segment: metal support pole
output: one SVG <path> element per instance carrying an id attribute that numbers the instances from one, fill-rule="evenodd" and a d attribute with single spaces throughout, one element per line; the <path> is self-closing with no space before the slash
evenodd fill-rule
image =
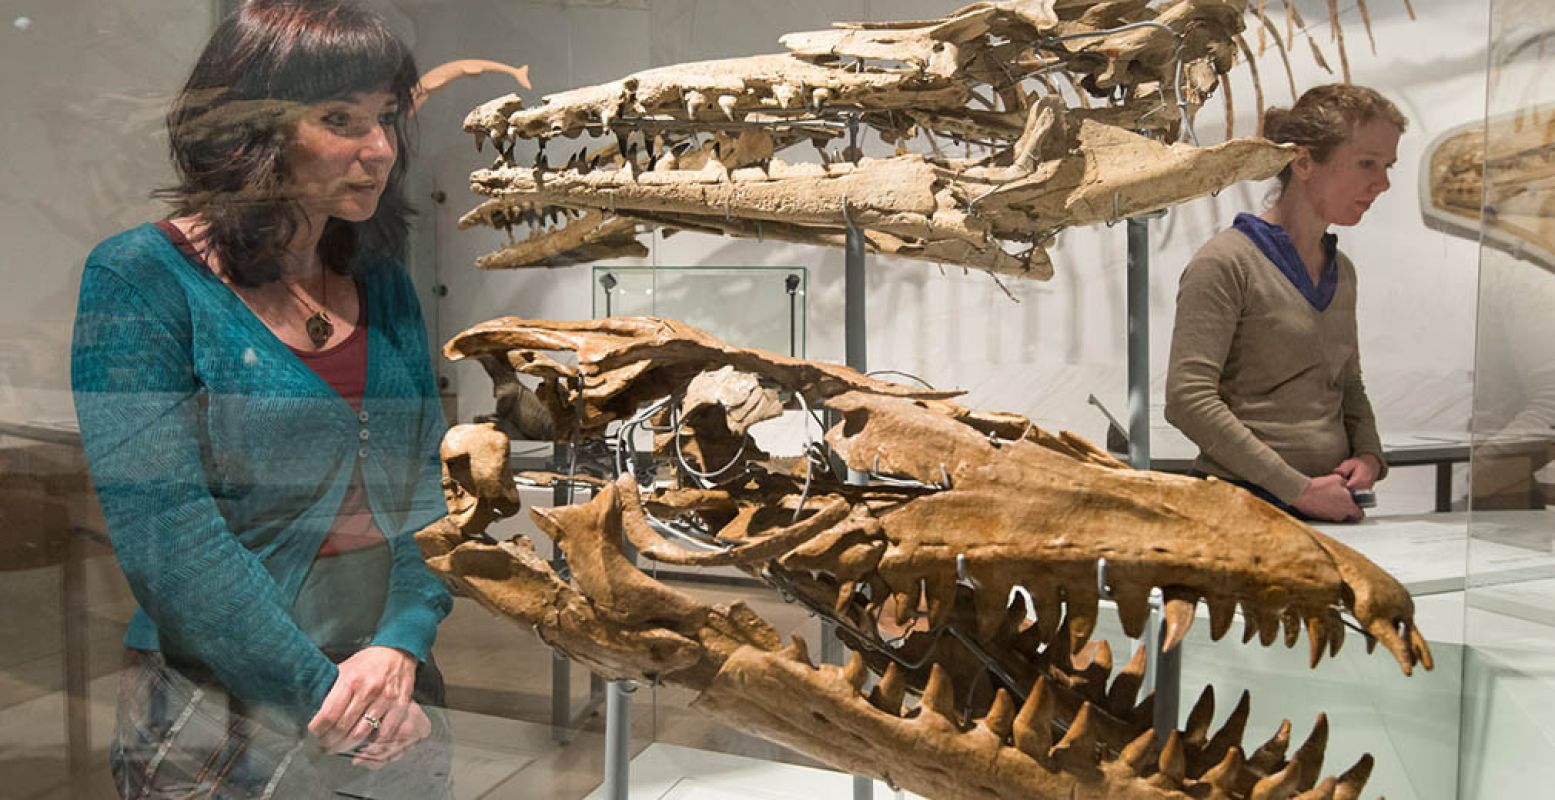
<path id="1" fill-rule="evenodd" d="M 551 721 L 553 742 L 565 743 L 571 740 L 572 732 L 570 674 L 571 662 L 557 650 L 553 649 L 551 653 Z M 569 444 L 555 443 L 553 450 L 553 464 L 557 472 L 565 471 L 570 460 Z M 557 507 L 568 505 L 572 502 L 570 484 L 559 482 L 553 487 L 553 505 Z M 567 569 L 565 557 L 559 545 L 554 540 L 551 544 L 550 566 L 560 574 L 565 575 Z"/>
<path id="2" fill-rule="evenodd" d="M 1149 219 L 1162 215 L 1158 213 L 1127 219 L 1127 342 L 1129 457 L 1131 465 L 1138 469 L 1150 469 L 1149 258 Z M 1176 728 L 1179 711 L 1181 664 L 1181 647 L 1165 655 L 1160 648 L 1164 631 L 1157 611 L 1153 610 L 1143 644 L 1149 649 L 1145 687 L 1155 692 L 1154 725 L 1157 734 L 1163 740 Z"/>
<path id="3" fill-rule="evenodd" d="M 627 680 L 610 681 L 607 690 L 606 725 L 606 744 L 603 792 L 604 800 L 627 800 L 629 788 L 630 744 L 630 696 L 637 688 L 634 682 Z"/>
<path id="4" fill-rule="evenodd" d="M 845 243 L 845 332 L 845 348 L 846 364 L 861 373 L 867 372 L 865 240 L 862 232 L 853 224 L 845 201 L 846 238 Z M 867 777 L 854 775 L 853 780 L 853 800 L 870 800 L 874 793 L 873 780 Z M 840 641 L 829 624 L 823 626 L 824 646 L 831 645 L 837 649 L 840 663 Z M 867 475 L 848 469 L 847 482 L 851 484 L 868 484 Z M 850 149 L 857 151 L 857 119 L 850 123 Z"/>

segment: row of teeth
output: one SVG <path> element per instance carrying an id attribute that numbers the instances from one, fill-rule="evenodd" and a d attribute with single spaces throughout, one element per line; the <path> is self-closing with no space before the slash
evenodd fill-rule
<path id="1" fill-rule="evenodd" d="M 1222 727 L 1210 735 L 1215 703 L 1213 687 L 1206 687 L 1190 712 L 1183 731 L 1173 730 L 1163 745 L 1148 728 L 1116 753 L 1116 760 L 1134 775 L 1161 789 L 1219 792 L 1210 796 L 1336 800 L 1357 797 L 1372 769 L 1372 758 L 1367 754 L 1340 777 L 1319 781 L 1328 735 L 1327 717 L 1320 714 L 1308 738 L 1288 761 L 1284 758 L 1291 741 L 1291 722 L 1284 721 L 1274 735 L 1248 756 L 1240 745 L 1251 707 L 1246 691 Z M 989 712 L 980 720 L 965 720 L 955 699 L 959 696 L 950 673 L 935 663 L 916 707 L 903 711 L 908 692 L 907 673 L 893 662 L 871 687 L 873 675 L 857 652 L 845 668 L 812 663 L 806 641 L 798 636 L 781 655 L 796 664 L 848 682 L 856 695 L 876 710 L 913 724 L 934 716 L 936 725 L 950 724 L 964 736 L 979 731 L 996 737 L 1002 747 L 1012 747 L 1053 770 L 1091 767 L 1113 755 L 1108 745 L 1098 738 L 1099 715 L 1107 713 L 1086 700 L 1064 731 L 1057 726 L 1057 694 L 1046 676 L 1038 678 L 1019 707 L 1009 691 L 999 688 Z M 1144 672 L 1142 649 L 1114 681 L 1109 696 L 1119 698 L 1136 693 Z M 1152 704 L 1149 698 L 1138 709 Z"/>
<path id="2" fill-rule="evenodd" d="M 560 206 L 548 206 L 542 209 L 527 208 L 517 209 L 494 209 L 489 212 L 486 222 L 492 227 L 505 230 L 510 236 L 514 227 L 520 224 L 544 230 L 553 227 L 562 227 L 570 221 L 584 217 L 584 211 Z"/>

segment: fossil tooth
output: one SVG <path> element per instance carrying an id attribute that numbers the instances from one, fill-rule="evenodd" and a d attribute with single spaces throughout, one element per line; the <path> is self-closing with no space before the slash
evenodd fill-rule
<path id="1" fill-rule="evenodd" d="M 790 646 L 783 651 L 783 655 L 793 661 L 804 664 L 814 669 L 815 666 L 810 657 L 807 641 L 801 635 L 796 635 L 792 638 Z"/>
<path id="2" fill-rule="evenodd" d="M 1252 615 L 1256 622 L 1260 644 L 1265 647 L 1271 647 L 1281 633 L 1280 613 L 1270 610 L 1258 610 Z"/>
<path id="3" fill-rule="evenodd" d="M 1300 763 L 1293 760 L 1278 772 L 1264 777 L 1255 784 L 1249 796 L 1249 800 L 1284 800 L 1293 796 L 1298 792 L 1297 784 L 1300 773 Z"/>
<path id="4" fill-rule="evenodd" d="M 1147 729 L 1127 744 L 1121 752 L 1119 758 L 1120 762 L 1136 776 L 1142 776 L 1151 766 L 1155 757 L 1156 739 L 1153 729 Z"/>
<path id="5" fill-rule="evenodd" d="M 1300 775 L 1297 785 L 1298 790 L 1310 789 L 1316 782 L 1320 775 L 1328 739 L 1328 724 L 1326 714 L 1319 713 L 1311 733 L 1292 758 L 1292 762 L 1301 764 Z"/>
<path id="6" fill-rule="evenodd" d="M 738 102 L 738 98 L 733 95 L 720 95 L 717 102 L 720 109 L 728 120 L 735 121 L 735 112 Z"/>
<path id="7" fill-rule="evenodd" d="M 608 131 L 616 114 L 616 107 L 612 104 L 608 103 L 599 107 L 599 115 L 602 131 Z"/>
<path id="8" fill-rule="evenodd" d="M 1411 652 L 1425 670 L 1430 670 L 1434 668 L 1434 661 L 1427 642 L 1421 633 L 1412 624 L 1405 622 L 1409 632 L 1409 644 Z"/>
<path id="9" fill-rule="evenodd" d="M 1071 651 L 1076 651 L 1090 639 L 1095 627 L 1099 597 L 1097 586 L 1094 581 L 1080 581 L 1079 586 L 1071 585 L 1066 586 L 1066 624 L 1069 630 L 1070 644 Z"/>
<path id="10" fill-rule="evenodd" d="M 1073 767 L 1084 767 L 1094 764 L 1096 760 L 1096 734 L 1095 725 L 1092 720 L 1092 704 L 1085 701 L 1074 718 L 1063 738 L 1049 750 L 1048 757 L 1057 762 Z"/>
<path id="11" fill-rule="evenodd" d="M 935 576 L 926 580 L 925 594 L 928 616 L 928 625 L 931 630 L 939 630 L 949 622 L 956 603 L 956 579 L 953 573 L 947 573 L 942 576 Z"/>
<path id="12" fill-rule="evenodd" d="M 891 662 L 880 680 L 872 690 L 869 699 L 870 703 L 885 713 L 899 716 L 906 691 L 906 673 L 897 663 Z"/>
<path id="13" fill-rule="evenodd" d="M 1143 647 L 1136 647 L 1129 661 L 1114 679 L 1108 690 L 1107 707 L 1114 715 L 1121 716 L 1127 713 L 1133 707 L 1147 668 L 1147 650 Z"/>
<path id="14" fill-rule="evenodd" d="M 845 680 L 857 691 L 861 691 L 869 675 L 869 671 L 863 657 L 862 653 L 854 651 L 850 657 L 843 673 Z"/>
<path id="15" fill-rule="evenodd" d="M 1117 610 L 1125 635 L 1132 639 L 1136 639 L 1142 636 L 1150 614 L 1150 586 L 1121 580 L 1109 588 Z"/>
<path id="16" fill-rule="evenodd" d="M 1184 640 L 1195 618 L 1197 602 L 1197 597 L 1192 591 L 1174 588 L 1164 591 L 1165 599 L 1163 614 L 1166 630 L 1161 652 L 1170 652 Z"/>
<path id="17" fill-rule="evenodd" d="M 1411 675 L 1415 658 L 1414 652 L 1399 635 L 1396 625 L 1393 621 L 1379 618 L 1371 621 L 1367 626 L 1368 631 L 1392 653 L 1405 675 Z"/>
<path id="18" fill-rule="evenodd" d="M 982 586 L 973 596 L 977 625 L 977 639 L 984 641 L 992 640 L 1004 627 L 1011 608 L 1009 587 L 981 582 Z"/>
<path id="19" fill-rule="evenodd" d="M 833 92 L 825 87 L 814 89 L 811 94 L 811 103 L 815 110 L 820 111 L 829 103 L 833 96 Z"/>
<path id="20" fill-rule="evenodd" d="M 857 581 L 848 580 L 842 583 L 838 590 L 834 605 L 834 609 L 840 616 L 849 605 L 857 589 Z"/>
<path id="21" fill-rule="evenodd" d="M 1005 689 L 1001 687 L 996 691 L 994 699 L 989 711 L 982 721 L 982 725 L 1002 742 L 1011 736 L 1013 729 L 1013 723 L 1016 712 L 1012 695 Z"/>
<path id="22" fill-rule="evenodd" d="M 1288 607 L 1281 613 L 1281 621 L 1283 628 L 1285 648 L 1289 649 L 1294 647 L 1299 641 L 1301 626 L 1301 618 L 1294 608 Z"/>
<path id="23" fill-rule="evenodd" d="M 1323 619 L 1317 616 L 1312 616 L 1306 620 L 1309 642 L 1309 666 L 1313 668 L 1317 667 L 1329 645 L 1330 635 L 1324 624 Z"/>
<path id="24" fill-rule="evenodd" d="M 1213 719 L 1215 702 L 1213 685 L 1207 685 L 1194 705 L 1188 715 L 1184 731 L 1185 743 L 1196 749 L 1203 747 L 1208 739 L 1209 729 Z"/>
<path id="25" fill-rule="evenodd" d="M 1045 644 L 1052 641 L 1063 618 L 1061 598 L 1051 589 L 1032 589 L 1028 588 L 1028 593 L 1032 600 L 1040 640 Z"/>
<path id="26" fill-rule="evenodd" d="M 483 130 L 474 131 L 475 147 L 478 153 L 483 151 L 483 148 L 488 136 L 487 132 Z"/>
<path id="27" fill-rule="evenodd" d="M 930 672 L 930 676 L 921 696 L 920 707 L 945 719 L 957 724 L 960 719 L 960 714 L 956 706 L 953 681 L 947 670 L 938 663 L 933 663 Z"/>
<path id="28" fill-rule="evenodd" d="M 1205 600 L 1209 608 L 1210 618 L 1210 633 L 1212 641 L 1219 641 L 1229 631 L 1236 612 L 1236 603 L 1234 598 L 1210 596 L 1206 596 Z"/>
<path id="29" fill-rule="evenodd" d="M 1337 611 L 1329 610 L 1327 617 L 1327 628 L 1329 636 L 1329 656 L 1332 657 L 1338 654 L 1344 642 L 1346 635 L 1346 626 Z"/>
<path id="30" fill-rule="evenodd" d="M 1240 746 L 1250 712 L 1250 694 L 1244 690 L 1232 712 L 1220 729 L 1214 735 L 1202 750 L 1200 755 L 1203 765 L 1220 760 L 1228 750 L 1234 748 L 1238 749 L 1239 756 L 1243 755 Z"/>
<path id="31" fill-rule="evenodd" d="M 1334 800 L 1357 800 L 1370 776 L 1374 763 L 1373 757 L 1369 753 L 1364 755 L 1338 778 L 1334 793 Z"/>
<path id="32" fill-rule="evenodd" d="M 1013 740 L 1016 747 L 1032 758 L 1046 758 L 1052 743 L 1052 721 L 1054 713 L 1054 697 L 1045 677 L 1039 677 L 1016 717 L 1013 726 Z"/>
<path id="33" fill-rule="evenodd" d="M 707 106 L 707 99 L 705 95 L 696 90 L 692 90 L 685 93 L 684 97 L 687 111 L 688 119 L 695 121 L 699 115 Z"/>
<path id="34" fill-rule="evenodd" d="M 1181 786 L 1186 776 L 1186 761 L 1184 747 L 1179 733 L 1174 729 L 1169 735 L 1157 762 L 1158 773 L 1150 778 L 1149 783 L 1159 788 L 1173 789 Z"/>
<path id="35" fill-rule="evenodd" d="M 1248 759 L 1248 763 L 1258 772 L 1267 773 L 1272 771 L 1284 762 L 1284 756 L 1289 745 L 1291 732 L 1291 724 L 1289 720 L 1283 720 L 1275 734 L 1255 751 Z"/>
<path id="36" fill-rule="evenodd" d="M 1239 747 L 1232 746 L 1218 763 L 1203 774 L 1201 780 L 1213 786 L 1220 791 L 1228 795 L 1233 793 L 1240 773 L 1245 763 L 1244 755 Z"/>
<path id="37" fill-rule="evenodd" d="M 905 591 L 895 593 L 896 608 L 895 613 L 895 620 L 898 625 L 906 625 L 916 617 L 920 600 L 921 584 L 915 578 Z"/>
<path id="38" fill-rule="evenodd" d="M 785 109 L 791 108 L 801 92 L 801 88 L 793 84 L 785 83 L 780 83 L 773 86 L 772 91 L 775 98 L 780 108 Z"/>

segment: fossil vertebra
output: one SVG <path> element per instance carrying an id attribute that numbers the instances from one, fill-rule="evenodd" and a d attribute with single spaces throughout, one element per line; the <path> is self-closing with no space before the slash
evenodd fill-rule
<path id="1" fill-rule="evenodd" d="M 447 343 L 449 359 L 480 358 L 489 371 L 534 377 L 557 440 L 570 442 L 594 474 L 530 475 L 529 480 L 586 482 L 598 491 L 589 503 L 530 511 L 566 554 L 571 576 L 558 576 L 523 537 L 496 543 L 484 533 L 488 522 L 517 511 L 506 436 L 490 423 L 451 430 L 443 451 L 450 517 L 417 535 L 432 568 L 488 607 L 532 627 L 544 641 L 605 677 L 669 683 L 698 691 L 694 706 L 738 728 L 773 739 L 831 765 L 937 798 L 1355 798 L 1371 771 L 1369 755 L 1337 777 L 1320 778 L 1328 727 L 1321 716 L 1306 743 L 1289 755 L 1289 723 L 1260 747 L 1240 741 L 1250 708 L 1245 692 L 1222 729 L 1210 731 L 1216 698 L 1206 690 L 1181 729 L 1160 742 L 1152 731 L 1152 699 L 1137 697 L 1145 669 L 1142 650 L 1118 671 L 1106 641 L 1091 641 L 1099 610 L 1098 564 L 1126 634 L 1139 637 L 1158 588 L 1168 650 L 1181 642 L 1203 602 L 1214 640 L 1228 632 L 1240 603 L 1247 641 L 1295 643 L 1307 631 L 1311 664 L 1338 650 L 1351 614 L 1370 644 L 1381 641 L 1406 673 L 1432 661 L 1404 588 L 1366 558 L 1226 483 L 1131 470 L 1077 436 L 1045 432 L 1018 415 L 973 411 L 936 392 L 880 381 L 842 367 L 731 347 L 687 325 L 644 317 L 560 323 L 503 318 L 476 326 Z M 737 566 L 833 621 L 854 657 L 846 667 L 812 664 L 802 638 L 785 647 L 774 630 L 745 605 L 710 606 L 648 576 L 623 553 L 623 537 L 648 560 L 680 566 Z M 760 453 L 749 429 L 786 409 L 837 413 L 837 421 L 797 458 Z M 633 443 L 641 430 L 654 430 L 659 469 L 646 468 Z M 869 479 L 865 486 L 843 480 L 844 467 Z"/>

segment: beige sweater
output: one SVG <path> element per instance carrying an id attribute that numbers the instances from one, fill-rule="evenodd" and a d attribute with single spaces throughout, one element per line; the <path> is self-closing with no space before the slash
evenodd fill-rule
<path id="1" fill-rule="evenodd" d="M 1201 448 L 1195 468 L 1210 475 L 1251 481 L 1288 504 L 1297 499 L 1311 477 L 1329 474 L 1342 459 L 1369 453 L 1383 458 L 1372 409 L 1365 393 L 1357 350 L 1355 273 L 1352 263 L 1340 252 L 1338 288 L 1329 306 L 1319 313 L 1244 234 L 1230 228 L 1210 240 L 1195 256 L 1181 276 L 1168 371 L 1165 417 Z"/>

